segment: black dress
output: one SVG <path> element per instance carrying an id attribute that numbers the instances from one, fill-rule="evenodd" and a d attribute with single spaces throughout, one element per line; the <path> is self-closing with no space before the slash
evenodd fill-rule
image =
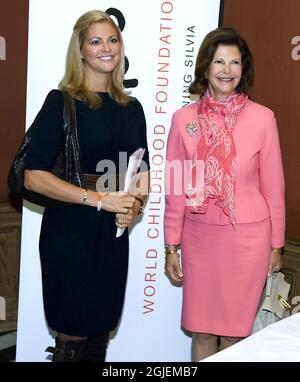
<path id="1" fill-rule="evenodd" d="M 128 263 L 128 233 L 127 228 L 121 237 L 116 238 L 115 214 L 82 205 L 72 205 L 58 208 L 46 208 L 43 217 L 40 236 L 40 247 L 45 315 L 49 325 L 53 330 L 73 336 L 89 336 L 109 332 L 115 328 L 120 317 L 123 305 Z M 142 106 L 136 99 L 127 106 L 120 106 L 106 93 L 98 93 L 102 98 L 102 106 L 95 110 L 91 109 L 83 102 L 75 101 L 76 107 L 78 135 L 81 152 L 81 164 L 83 173 L 96 174 L 96 165 L 101 159 L 109 160 L 116 165 L 116 173 L 120 173 L 118 169 L 120 152 L 126 152 L 129 156 L 140 147 L 146 148 L 144 160 L 149 165 L 149 156 L 147 147 L 145 118 Z M 42 108 L 37 117 L 38 125 L 34 133 L 25 168 L 47 171 L 51 169 L 58 149 L 63 137 L 63 125 L 62 121 L 63 107 L 62 94 L 57 90 L 52 90 L 48 95 Z"/>

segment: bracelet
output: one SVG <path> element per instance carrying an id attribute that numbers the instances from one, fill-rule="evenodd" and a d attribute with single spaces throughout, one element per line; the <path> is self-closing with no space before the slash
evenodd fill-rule
<path id="1" fill-rule="evenodd" d="M 281 248 L 273 248 L 272 247 L 271 252 L 275 253 L 279 253 L 281 256 L 283 253 L 283 249 Z"/>
<path id="2" fill-rule="evenodd" d="M 98 212 L 101 211 L 102 205 L 102 199 L 101 201 L 102 197 L 102 193 L 101 192 L 97 192 L 98 199 L 97 204 L 97 210 Z"/>
<path id="3" fill-rule="evenodd" d="M 175 253 L 176 253 L 179 257 L 178 250 L 179 245 L 175 245 L 174 248 L 169 248 L 169 245 L 166 245 L 165 248 L 165 253 L 166 257 Z"/>
<path id="4" fill-rule="evenodd" d="M 86 203 L 88 194 L 88 190 L 86 189 L 82 197 L 82 202 L 85 203 Z"/>

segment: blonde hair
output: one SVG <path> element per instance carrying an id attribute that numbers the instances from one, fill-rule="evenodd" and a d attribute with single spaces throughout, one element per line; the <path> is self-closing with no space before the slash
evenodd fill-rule
<path id="1" fill-rule="evenodd" d="M 59 89 L 67 91 L 74 98 L 82 101 L 88 103 L 91 108 L 95 109 L 101 107 L 101 97 L 95 92 L 88 89 L 85 84 L 85 67 L 81 57 L 81 50 L 87 34 L 88 29 L 92 24 L 99 23 L 109 23 L 116 31 L 121 47 L 121 56 L 120 61 L 111 74 L 109 89 L 110 94 L 117 103 L 121 105 L 127 105 L 132 98 L 126 94 L 123 85 L 125 70 L 125 60 L 124 45 L 120 29 L 118 27 L 109 15 L 99 10 L 92 10 L 79 17 L 74 26 L 68 49 L 66 60 L 66 70 L 63 78 L 59 84 Z"/>

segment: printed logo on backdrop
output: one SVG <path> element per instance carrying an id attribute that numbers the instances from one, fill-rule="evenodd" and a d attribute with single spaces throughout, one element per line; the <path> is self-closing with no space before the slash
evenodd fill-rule
<path id="1" fill-rule="evenodd" d="M 6 60 L 6 41 L 4 37 L 0 36 L 0 61 L 2 61 Z"/>
<path id="2" fill-rule="evenodd" d="M 160 5 L 160 13 L 157 19 L 153 21 L 153 29 L 159 32 L 157 43 L 156 54 L 153 58 L 155 67 L 154 75 L 155 80 L 153 92 L 152 124 L 149 126 L 151 133 L 148 141 L 150 156 L 150 194 L 147 206 L 147 212 L 144 217 L 144 225 L 146 232 L 147 243 L 144 254 L 145 265 L 144 276 L 144 305 L 142 311 L 143 314 L 151 314 L 155 313 L 156 307 L 156 303 L 159 293 L 157 283 L 163 271 L 163 264 L 159 261 L 162 251 L 163 229 L 162 225 L 164 192 L 163 188 L 164 184 L 163 176 L 165 161 L 165 150 L 167 133 L 170 120 L 168 111 L 170 108 L 170 95 L 172 90 L 170 86 L 170 81 L 172 65 L 171 62 L 174 52 L 173 39 L 173 32 L 175 25 L 173 14 L 174 14 L 174 6 L 172 1 L 162 1 Z"/>
<path id="3" fill-rule="evenodd" d="M 193 79 L 195 63 L 195 34 L 196 26 L 187 26 L 186 28 L 185 49 L 184 62 L 185 72 L 183 78 L 183 91 L 182 100 L 183 106 L 189 105 L 190 101 L 189 87 Z"/>
<path id="4" fill-rule="evenodd" d="M 122 33 L 124 29 L 126 24 L 125 18 L 123 14 L 119 9 L 113 8 L 109 8 L 104 12 L 111 16 L 113 16 L 116 20 L 120 30 L 121 30 Z M 125 79 L 123 83 L 125 88 L 127 89 L 132 88 L 136 88 L 138 85 L 138 80 L 134 78 L 135 79 Z M 126 74 L 129 68 L 129 61 L 127 57 L 125 55 L 125 74 Z"/>
<path id="5" fill-rule="evenodd" d="M 296 46 L 292 49 L 291 56 L 294 61 L 296 61 L 300 60 L 300 36 L 294 36 L 292 39 L 291 44 Z"/>
<path id="6" fill-rule="evenodd" d="M 6 320 L 6 301 L 4 297 L 0 296 L 0 320 Z"/>
<path id="7" fill-rule="evenodd" d="M 182 52 L 179 55 L 179 59 L 183 68 L 183 77 L 179 80 L 182 84 L 182 107 L 190 103 L 188 88 L 193 78 L 195 58 L 195 39 L 196 27 L 192 25 L 179 26 L 175 19 L 176 3 L 172 1 L 162 1 L 160 5 L 160 15 L 156 22 L 153 22 L 153 29 L 159 31 L 155 61 L 155 78 L 152 115 L 152 125 L 148 127 L 152 130 L 148 141 L 150 154 L 150 194 L 147 206 L 147 212 L 144 217 L 146 236 L 148 240 L 145 250 L 144 299 L 143 314 L 151 314 L 155 312 L 156 300 L 159 294 L 157 281 L 164 272 L 163 265 L 159 260 L 163 251 L 162 245 L 163 237 L 163 227 L 162 222 L 163 218 L 164 186 L 164 173 L 166 160 L 165 155 L 166 144 L 170 123 L 171 115 L 174 110 L 173 102 L 170 98 L 174 84 L 171 83 L 174 67 L 173 62 L 175 54 L 178 58 L 177 48 L 175 45 L 174 36 L 176 32 L 176 28 L 180 28 L 180 33 L 184 33 L 185 41 Z"/>

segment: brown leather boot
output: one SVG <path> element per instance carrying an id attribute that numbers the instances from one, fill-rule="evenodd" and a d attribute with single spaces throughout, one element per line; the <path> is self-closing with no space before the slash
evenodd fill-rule
<path id="1" fill-rule="evenodd" d="M 91 336 L 93 337 L 88 337 L 87 342 L 86 352 L 85 356 L 83 360 L 85 362 L 105 362 L 106 351 L 109 337 L 109 334 L 101 334 L 103 335 Z"/>
<path id="2" fill-rule="evenodd" d="M 46 351 L 52 353 L 53 353 L 52 362 L 82 362 L 86 352 L 87 340 L 71 341 L 67 341 L 56 339 L 56 344 L 55 348 L 53 347 L 47 347 Z"/>

